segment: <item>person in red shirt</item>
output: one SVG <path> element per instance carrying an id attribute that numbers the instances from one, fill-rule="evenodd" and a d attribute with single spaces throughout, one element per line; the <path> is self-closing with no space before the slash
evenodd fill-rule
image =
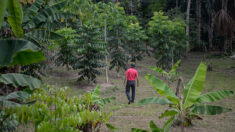
<path id="1" fill-rule="evenodd" d="M 135 68 L 134 70 L 135 66 L 134 64 L 131 64 L 131 68 L 130 68 L 126 71 L 124 83 L 124 88 L 126 85 L 126 95 L 128 99 L 129 103 L 128 101 L 128 104 L 133 103 L 134 103 L 135 95 L 135 80 L 137 80 L 137 88 L 139 85 L 138 73 L 136 69 Z M 130 89 L 131 87 L 132 94 L 131 98 L 130 96 Z"/>

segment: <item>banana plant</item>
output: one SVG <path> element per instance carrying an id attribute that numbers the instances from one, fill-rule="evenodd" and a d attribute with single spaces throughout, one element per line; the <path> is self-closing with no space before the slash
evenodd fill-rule
<path id="1" fill-rule="evenodd" d="M 165 77 L 167 77 L 165 78 L 171 82 L 173 82 L 177 79 L 178 75 L 178 72 L 176 71 L 179 66 L 179 65 L 181 62 L 181 60 L 178 60 L 173 66 L 171 70 L 168 72 L 163 69 L 160 67 L 151 67 L 152 70 L 157 72 L 161 74 Z"/>
<path id="2" fill-rule="evenodd" d="M 158 94 L 165 97 L 166 98 L 158 97 L 154 97 L 141 99 L 138 103 L 138 105 L 155 104 L 155 103 L 164 105 L 169 104 L 169 108 L 163 113 L 159 116 L 160 119 L 166 117 L 170 117 L 167 121 L 162 129 L 159 129 L 159 131 L 168 131 L 172 124 L 176 121 L 180 121 L 182 131 L 184 131 L 184 126 L 188 124 L 186 123 L 191 123 L 191 119 L 194 117 L 199 117 L 199 115 L 213 115 L 220 114 L 226 112 L 231 111 L 231 109 L 220 106 L 216 106 L 208 104 L 203 104 L 205 103 L 209 103 L 213 102 L 229 97 L 233 96 L 233 91 L 225 90 L 221 90 L 204 94 L 201 95 L 206 76 L 206 72 L 207 68 L 206 64 L 203 62 L 201 62 L 194 75 L 192 79 L 189 81 L 184 89 L 182 98 L 175 95 L 173 91 L 162 81 L 156 77 L 150 74 L 147 75 L 146 78 L 154 88 Z"/>

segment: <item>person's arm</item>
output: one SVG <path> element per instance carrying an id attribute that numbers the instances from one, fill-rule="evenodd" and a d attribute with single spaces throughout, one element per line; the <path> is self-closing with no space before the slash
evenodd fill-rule
<path id="1" fill-rule="evenodd" d="M 138 72 L 136 72 L 137 85 L 137 87 L 139 87 L 139 83 Z"/>

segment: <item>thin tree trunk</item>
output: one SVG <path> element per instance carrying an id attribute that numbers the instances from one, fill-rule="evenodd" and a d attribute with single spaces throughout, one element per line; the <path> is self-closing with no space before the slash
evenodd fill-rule
<path id="1" fill-rule="evenodd" d="M 82 20 L 83 19 L 79 18 L 80 20 L 80 24 L 82 27 L 83 23 L 82 25 Z M 79 10 L 80 16 L 82 14 L 81 9 L 80 7 Z"/>
<path id="2" fill-rule="evenodd" d="M 105 58 L 106 68 L 105 66 L 106 76 L 106 82 L 109 83 L 108 69 L 108 55 L 106 55 Z M 104 38 L 106 44 L 107 41 L 107 23 L 105 18 L 104 23 Z"/>
<path id="3" fill-rule="evenodd" d="M 210 26 L 208 29 L 208 36 L 209 46 L 209 50 L 212 50 L 213 46 L 213 28 Z"/>
<path id="4" fill-rule="evenodd" d="M 178 8 L 178 0 L 176 0 L 176 8 Z"/>
<path id="5" fill-rule="evenodd" d="M 201 0 L 196 0 L 196 8 L 197 12 L 196 10 L 197 22 L 197 44 L 200 45 L 201 37 Z"/>
<path id="6" fill-rule="evenodd" d="M 133 15 L 133 1 L 131 0 L 130 3 L 130 5 L 131 15 Z"/>
<path id="7" fill-rule="evenodd" d="M 187 6 L 186 19 L 186 25 L 187 23 L 186 30 L 186 35 L 188 40 L 187 41 L 187 46 L 186 53 L 190 51 L 189 37 L 189 33 L 190 33 L 189 29 L 189 25 L 190 13 L 191 0 L 188 0 Z"/>

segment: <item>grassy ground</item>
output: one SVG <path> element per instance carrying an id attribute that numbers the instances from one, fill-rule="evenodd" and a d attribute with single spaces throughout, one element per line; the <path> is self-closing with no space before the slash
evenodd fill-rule
<path id="1" fill-rule="evenodd" d="M 119 73 L 121 77 L 114 71 L 110 71 L 110 80 L 111 84 L 106 84 L 104 74 L 98 78 L 98 83 L 102 84 L 102 97 L 110 97 L 112 96 L 117 97 L 115 101 L 101 108 L 105 111 L 109 111 L 113 113 L 110 119 L 110 123 L 116 127 L 117 127 L 119 132 L 130 132 L 132 127 L 145 129 L 149 130 L 149 122 L 152 120 L 159 126 L 161 127 L 167 119 L 158 119 L 158 116 L 167 108 L 164 106 L 158 105 L 138 106 L 135 104 L 128 105 L 123 85 L 123 80 L 124 72 Z M 213 66 L 213 70 L 207 73 L 206 81 L 204 86 L 203 93 L 224 89 L 229 90 L 234 90 L 235 86 L 235 60 L 228 58 L 212 58 L 208 60 Z M 186 131 L 195 132 L 199 131 L 204 132 L 231 132 L 235 130 L 235 96 L 215 103 L 216 105 L 220 105 L 234 109 L 230 112 L 219 115 L 213 116 L 203 116 L 203 121 L 193 121 L 193 126 L 185 129 Z M 73 90 L 69 93 L 72 97 L 85 92 L 85 91 L 92 90 L 96 85 L 89 85 L 84 82 L 82 83 L 77 83 L 76 80 L 77 75 L 75 71 L 68 71 L 63 68 L 57 68 L 48 73 L 48 77 L 43 79 L 46 83 L 55 85 L 60 86 L 70 86 Z M 147 57 L 142 61 L 137 63 L 136 69 L 138 70 L 140 79 L 140 86 L 136 90 L 136 101 L 137 101 L 145 97 L 150 97 L 159 96 L 150 85 L 146 79 L 144 78 L 146 74 L 150 73 L 158 76 L 160 76 L 149 69 L 150 66 L 154 66 L 155 60 L 151 58 Z M 202 60 L 203 57 L 202 53 L 192 53 L 186 58 L 182 60 L 181 67 L 179 68 L 180 76 L 182 76 L 186 82 L 192 77 L 197 67 Z M 180 128 L 174 127 L 169 131 L 176 132 L 180 131 Z M 106 127 L 102 127 L 102 132 L 110 131 Z M 175 90 L 175 85 L 177 84 L 172 84 L 172 89 Z"/>

